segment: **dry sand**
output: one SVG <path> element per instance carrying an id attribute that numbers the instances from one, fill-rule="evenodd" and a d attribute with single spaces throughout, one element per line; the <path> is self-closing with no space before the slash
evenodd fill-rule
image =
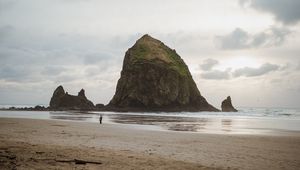
<path id="1" fill-rule="evenodd" d="M 146 130 L 119 124 L 103 124 L 61 121 L 24 119 L 0 118 L 0 169 L 239 169 L 256 170 L 273 169 L 271 170 L 282 169 L 292 170 L 300 169 L 300 132 L 293 132 L 283 135 L 224 135 L 181 132 Z M 93 162 L 85 164 L 76 164 L 74 159 Z"/>

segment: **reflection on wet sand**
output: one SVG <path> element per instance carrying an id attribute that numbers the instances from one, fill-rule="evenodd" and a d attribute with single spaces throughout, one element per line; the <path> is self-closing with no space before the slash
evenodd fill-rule
<path id="1" fill-rule="evenodd" d="M 156 126 L 166 130 L 177 131 L 202 132 L 208 132 L 219 133 L 217 132 L 226 133 L 232 133 L 238 130 L 234 128 L 232 119 L 218 119 L 210 118 L 192 117 L 188 117 L 169 115 L 168 116 L 162 115 L 137 114 L 111 113 L 103 113 L 83 112 L 79 112 L 67 111 L 65 112 L 49 112 L 49 119 L 63 120 L 80 121 L 95 122 L 99 123 L 99 119 L 102 114 L 104 123 L 113 123 L 128 124 L 143 125 L 147 125 Z"/>
<path id="2" fill-rule="evenodd" d="M 147 115 L 132 115 L 118 114 L 109 115 L 109 116 L 111 120 L 112 121 L 116 123 L 129 124 L 154 125 L 157 125 L 162 127 L 168 130 L 177 131 L 190 131 L 197 132 L 203 130 L 209 121 L 209 119 L 205 118 L 184 117 L 168 116 Z"/>
<path id="3" fill-rule="evenodd" d="M 231 132 L 232 130 L 232 119 L 223 119 L 221 120 L 222 128 L 221 130 L 227 132 Z"/>
<path id="4" fill-rule="evenodd" d="M 79 116 L 75 117 L 77 116 L 71 116 L 73 117 L 69 116 L 50 116 L 51 119 L 68 120 L 74 120 L 81 121 L 85 121 L 89 118 L 90 118 L 92 117 L 87 117 Z"/>
<path id="5" fill-rule="evenodd" d="M 50 112 L 49 117 L 50 115 L 50 119 L 68 120 L 82 121 L 86 121 L 87 119 L 91 119 L 92 117 L 91 115 L 87 114 L 84 112 Z"/>
<path id="6" fill-rule="evenodd" d="M 232 134 L 246 134 L 289 133 L 294 132 L 299 133 L 299 119 L 297 118 L 290 119 L 247 117 L 242 116 L 206 115 L 209 113 L 171 113 L 173 114 L 165 113 L 129 113 L 107 112 L 96 112 L 74 111 L 0 111 L 0 118 L 16 118 L 39 119 L 43 119 L 47 120 L 49 119 L 69 121 L 88 122 L 99 123 L 99 119 L 102 114 L 103 118 L 102 123 L 105 124 L 119 123 L 124 124 L 132 124 L 134 128 L 143 128 L 157 130 L 184 131 L 207 133 Z M 148 125 L 146 126 L 138 126 L 140 125 Z"/>
<path id="7" fill-rule="evenodd" d="M 217 133 L 226 134 L 249 133 L 265 133 L 270 131 L 270 128 L 263 127 L 259 129 L 259 127 L 253 127 L 249 128 L 249 120 L 225 118 L 205 117 L 194 117 L 170 115 L 164 115 L 152 114 L 154 115 L 146 114 L 137 114 L 113 113 L 91 112 L 86 113 L 69 111 L 67 112 L 50 112 L 48 118 L 52 119 L 61 120 L 79 121 L 88 122 L 95 122 L 99 123 L 99 119 L 102 114 L 103 118 L 103 123 L 115 123 L 137 125 L 149 125 L 156 129 L 156 128 L 173 131 L 199 132 L 204 133 Z M 251 122 L 255 125 L 257 125 L 257 121 Z"/>
<path id="8" fill-rule="evenodd" d="M 87 111 L 50 111 L 49 114 L 52 115 L 90 115 L 91 113 Z"/>
<path id="9" fill-rule="evenodd" d="M 168 125 L 167 129 L 169 130 L 178 131 L 185 131 L 198 132 L 204 129 L 205 129 L 205 125 L 201 124 L 197 124 L 183 123 L 180 123 L 176 124 L 172 124 Z"/>

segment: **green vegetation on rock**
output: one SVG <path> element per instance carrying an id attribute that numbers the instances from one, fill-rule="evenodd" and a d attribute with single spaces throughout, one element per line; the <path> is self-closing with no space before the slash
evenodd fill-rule
<path id="1" fill-rule="evenodd" d="M 176 51 L 171 49 L 165 45 L 160 41 L 153 38 L 148 35 L 144 35 L 141 39 L 139 39 L 136 43 L 130 50 L 130 55 L 132 56 L 131 60 L 135 62 L 142 62 L 143 60 L 147 60 L 155 62 L 163 62 L 167 63 L 169 67 L 176 71 L 177 71 L 182 75 L 186 76 L 190 73 L 189 72 L 187 67 L 181 58 L 176 52 Z"/>

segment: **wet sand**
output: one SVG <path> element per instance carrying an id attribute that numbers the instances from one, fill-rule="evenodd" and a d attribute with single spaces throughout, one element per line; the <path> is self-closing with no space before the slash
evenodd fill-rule
<path id="1" fill-rule="evenodd" d="M 103 124 L 80 122 L 73 122 L 49 120 L 17 119 L 7 118 L 0 118 L 0 169 L 217 169 L 258 169 L 262 170 L 267 169 L 299 169 L 300 165 L 300 132 L 295 132 L 287 133 L 283 136 L 279 135 L 227 135 L 169 131 L 148 130 L 131 126 L 120 124 Z M 91 162 L 93 163 L 79 164 L 78 160 Z"/>
<path id="2" fill-rule="evenodd" d="M 193 132 L 205 133 L 214 134 L 244 134 L 251 135 L 249 134 L 259 135 L 285 135 L 285 134 L 289 135 L 294 132 L 300 132 L 300 123 L 299 119 L 279 119 L 252 117 L 253 118 L 241 117 L 232 117 L 226 116 L 220 117 L 213 117 L 205 116 L 201 117 L 177 116 L 163 115 L 155 114 L 157 115 L 141 114 L 106 114 L 105 120 L 109 119 L 108 123 L 114 122 L 115 123 L 134 125 L 150 125 L 146 128 L 154 128 L 164 130 L 174 131 Z"/>

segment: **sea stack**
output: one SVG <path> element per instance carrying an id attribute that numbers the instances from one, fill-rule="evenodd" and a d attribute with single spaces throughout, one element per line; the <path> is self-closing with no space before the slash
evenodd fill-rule
<path id="1" fill-rule="evenodd" d="M 234 108 L 231 101 L 231 97 L 229 96 L 222 102 L 221 107 L 223 112 L 237 112 L 238 110 Z"/>
<path id="2" fill-rule="evenodd" d="M 194 81 L 186 64 L 176 52 L 175 50 L 171 49 L 159 40 L 155 39 L 148 35 L 144 35 L 126 52 L 121 73 L 121 77 L 118 81 L 115 94 L 107 107 L 108 110 L 119 111 L 164 111 L 168 112 L 177 111 L 217 111 L 219 110 L 209 104 L 206 100 L 200 93 Z"/>
<path id="3" fill-rule="evenodd" d="M 84 89 L 81 89 L 77 96 L 68 94 L 68 92 L 65 92 L 62 86 L 58 86 L 54 92 L 52 98 L 51 96 L 50 105 L 50 109 L 53 110 L 91 110 L 95 108 L 94 104 L 89 100 L 86 98 Z"/>

